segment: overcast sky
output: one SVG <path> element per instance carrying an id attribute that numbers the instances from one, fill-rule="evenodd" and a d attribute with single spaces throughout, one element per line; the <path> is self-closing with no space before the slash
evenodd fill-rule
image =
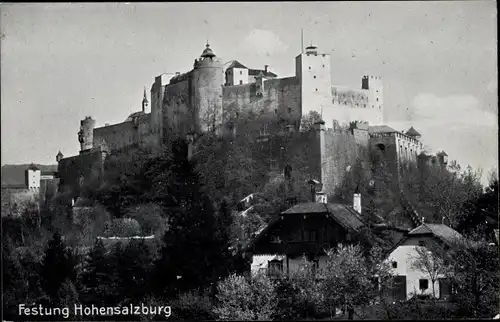
<path id="1" fill-rule="evenodd" d="M 498 164 L 497 31 L 496 1 L 387 2 L 165 3 L 100 4 L 92 3 L 68 4 L 1 4 L 1 163 L 36 163 L 53 164 L 59 149 L 65 156 L 76 155 L 79 149 L 77 138 L 80 119 L 91 115 L 99 124 L 122 122 L 131 113 L 140 109 L 144 86 L 149 90 L 155 76 L 165 72 L 187 72 L 201 53 L 207 40 L 216 54 L 225 62 L 236 59 L 250 68 L 262 68 L 266 64 L 281 77 L 294 76 L 294 57 L 301 51 L 300 30 L 304 29 L 305 46 L 314 43 L 323 52 L 331 53 L 333 84 L 360 88 L 362 75 L 382 75 L 384 83 L 385 122 L 399 130 L 414 126 L 423 136 L 424 143 L 434 150 L 442 149 L 464 166 L 468 164 L 487 172 Z"/>

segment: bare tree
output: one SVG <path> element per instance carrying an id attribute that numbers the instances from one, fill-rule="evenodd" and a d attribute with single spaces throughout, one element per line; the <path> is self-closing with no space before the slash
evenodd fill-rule
<path id="1" fill-rule="evenodd" d="M 417 255 L 412 257 L 412 262 L 411 267 L 424 273 L 431 280 L 433 297 L 436 298 L 435 283 L 441 277 L 446 276 L 448 272 L 448 268 L 445 264 L 443 257 L 442 257 L 435 252 L 430 251 L 425 247 L 419 246 L 415 248 Z"/>

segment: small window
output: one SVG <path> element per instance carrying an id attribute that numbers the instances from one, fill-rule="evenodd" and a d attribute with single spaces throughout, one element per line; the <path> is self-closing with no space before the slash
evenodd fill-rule
<path id="1" fill-rule="evenodd" d="M 377 103 L 379 100 L 379 98 L 376 98 Z"/>
<path id="2" fill-rule="evenodd" d="M 309 66 L 309 70 L 311 70 L 311 66 Z"/>
<path id="3" fill-rule="evenodd" d="M 313 76 L 314 79 L 316 79 L 316 76 Z"/>
<path id="4" fill-rule="evenodd" d="M 364 108 L 366 108 L 366 104 L 364 104 Z"/>
<path id="5" fill-rule="evenodd" d="M 242 79 L 241 81 L 240 79 L 239 84 L 242 85 L 243 83 Z"/>
<path id="6" fill-rule="evenodd" d="M 240 75 L 242 75 L 242 71 L 240 71 Z"/>
<path id="7" fill-rule="evenodd" d="M 420 240 L 419 243 L 418 241 L 419 246 L 425 246 L 425 241 Z"/>
<path id="8" fill-rule="evenodd" d="M 324 68 L 325 66 L 323 63 L 322 67 Z"/>
<path id="9" fill-rule="evenodd" d="M 288 108 L 288 113 L 291 113 L 292 111 L 292 109 L 290 108 Z"/>
<path id="10" fill-rule="evenodd" d="M 277 114 L 277 109 L 276 110 L 275 108 L 274 113 Z"/>
<path id="11" fill-rule="evenodd" d="M 377 93 L 380 91 L 376 90 Z"/>
<path id="12" fill-rule="evenodd" d="M 315 91 L 317 92 L 318 90 L 316 87 Z"/>
<path id="13" fill-rule="evenodd" d="M 397 268 L 397 263 L 398 262 L 394 261 L 392 263 L 392 268 Z"/>
<path id="14" fill-rule="evenodd" d="M 427 279 L 420 279 L 419 282 L 419 289 L 422 290 L 427 290 L 428 288 L 428 284 L 429 284 Z"/>
<path id="15" fill-rule="evenodd" d="M 374 105 L 372 105 L 372 108 L 374 108 Z"/>

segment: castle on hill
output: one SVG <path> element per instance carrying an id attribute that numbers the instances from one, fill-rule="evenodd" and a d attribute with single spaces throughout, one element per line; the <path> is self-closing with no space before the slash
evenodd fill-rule
<path id="1" fill-rule="evenodd" d="M 284 169 L 292 155 L 301 147 L 307 147 L 310 176 L 321 181 L 326 189 L 332 189 L 339 182 L 344 171 L 338 163 L 339 154 L 353 154 L 348 159 L 356 158 L 358 147 L 378 149 L 386 160 L 395 168 L 404 160 L 415 161 L 423 151 L 419 133 L 413 128 L 403 133 L 384 125 L 383 86 L 381 76 L 362 76 L 360 89 L 350 89 L 332 86 L 330 55 L 319 51 L 317 47 L 310 45 L 295 58 L 295 76 L 280 78 L 265 65 L 265 69 L 251 69 L 235 60 L 226 68 L 207 43 L 200 57 L 194 60 L 193 69 L 183 74 L 177 73 L 173 78 L 164 73 L 156 77 L 150 91 L 151 111 L 145 88 L 140 111 L 132 113 L 121 123 L 96 128 L 95 121 L 90 116 L 82 120 L 78 137 L 81 150 L 79 155 L 65 159 L 60 152 L 57 157 L 60 187 L 76 187 L 84 178 L 101 171 L 103 161 L 110 152 L 129 147 L 160 146 L 178 138 L 185 139 L 209 131 L 215 131 L 219 136 L 246 130 L 229 128 L 228 120 L 244 111 L 253 111 L 267 121 L 261 124 L 259 144 L 271 144 L 287 133 L 287 143 L 273 145 L 279 152 L 270 148 L 269 160 L 270 168 Z M 311 111 L 317 112 L 323 120 L 311 133 L 300 132 L 301 119 Z M 341 152 L 338 148 L 339 140 L 351 146 Z"/>

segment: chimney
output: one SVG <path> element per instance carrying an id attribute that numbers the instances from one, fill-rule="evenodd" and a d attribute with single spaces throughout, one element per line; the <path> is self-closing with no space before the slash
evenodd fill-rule
<path id="1" fill-rule="evenodd" d="M 360 215 L 362 210 L 361 205 L 361 194 L 359 193 L 354 193 L 353 198 L 353 208 L 356 212 L 357 211 Z"/>
<path id="2" fill-rule="evenodd" d="M 265 71 L 267 74 L 268 70 L 268 66 L 270 65 L 265 65 Z"/>
<path id="3" fill-rule="evenodd" d="M 180 72 L 177 72 L 176 71 L 175 76 L 179 76 L 180 74 Z"/>
<path id="4" fill-rule="evenodd" d="M 316 194 L 316 198 L 315 202 L 318 203 L 322 203 L 326 204 L 327 202 L 327 196 L 321 191 L 322 192 L 317 192 Z"/>

